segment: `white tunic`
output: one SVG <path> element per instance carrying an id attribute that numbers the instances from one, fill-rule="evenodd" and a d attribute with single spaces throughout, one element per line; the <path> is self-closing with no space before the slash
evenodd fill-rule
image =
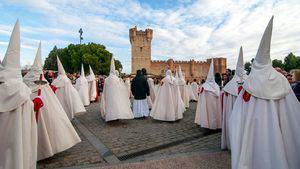
<path id="1" fill-rule="evenodd" d="M 230 139 L 229 134 L 230 136 L 229 123 L 229 118 L 230 118 L 234 103 L 235 103 L 237 96 L 236 96 L 229 94 L 225 94 L 224 92 L 223 97 L 223 110 L 222 131 L 221 144 L 221 148 L 224 149 L 231 149 L 230 143 Z"/>
<path id="2" fill-rule="evenodd" d="M 183 115 L 182 115 L 184 110 L 182 111 L 181 107 L 178 108 L 176 103 L 178 103 L 175 97 L 177 97 L 179 92 L 180 91 L 176 92 L 178 94 L 175 94 L 175 88 L 172 80 L 170 76 L 168 76 L 163 79 L 162 80 L 162 85 L 159 87 L 158 92 L 151 111 L 150 114 L 154 119 L 165 121 L 175 121 L 179 119 L 182 119 Z"/>
<path id="3" fill-rule="evenodd" d="M 81 141 L 65 112 L 59 101 L 48 84 L 41 87 L 41 96 L 44 106 L 40 110 L 39 114 L 38 129 L 38 154 L 37 159 L 39 160 L 47 158 L 55 154 L 63 151 L 73 146 Z M 37 96 L 37 92 L 35 92 L 32 97 L 33 98 Z"/>
<path id="4" fill-rule="evenodd" d="M 88 86 L 89 86 L 88 88 L 90 101 L 95 101 L 97 97 L 98 93 L 97 95 L 97 82 L 95 78 L 88 76 L 86 78 L 88 81 Z"/>
<path id="5" fill-rule="evenodd" d="M 197 83 L 196 82 L 192 82 L 191 84 L 191 88 L 194 95 L 195 100 L 197 101 L 198 97 L 198 89 L 199 87 Z"/>
<path id="6" fill-rule="evenodd" d="M 195 123 L 201 126 L 202 127 L 212 129 L 220 129 L 222 126 L 222 114 L 220 97 L 212 92 L 211 91 L 207 91 L 204 89 L 205 90 L 201 93 L 199 95 L 196 112 L 195 119 Z"/>
<path id="7" fill-rule="evenodd" d="M 88 106 L 90 104 L 89 87 L 87 79 L 83 76 L 81 76 L 76 80 L 75 87 L 77 90 L 84 106 Z"/>
<path id="8" fill-rule="evenodd" d="M 232 169 L 238 169 L 242 168 L 247 169 L 261 168 L 266 169 L 298 169 L 300 165 L 300 137 L 299 133 L 300 109 L 300 104 L 292 91 L 284 98 L 277 100 L 269 100 L 261 99 L 251 96 L 250 100 L 246 103 L 242 98 L 244 91 L 242 91 L 238 97 L 232 111 L 230 122 L 230 135 L 232 158 Z"/>
<path id="9" fill-rule="evenodd" d="M 73 119 L 75 114 L 81 112 L 86 112 L 86 111 L 83 104 L 77 91 L 73 86 L 67 76 L 63 75 L 59 75 L 53 82 L 52 85 L 53 85 L 58 88 L 55 93 L 57 97 L 68 116 L 70 120 Z"/>
<path id="10" fill-rule="evenodd" d="M 198 99 L 196 98 L 193 92 L 192 86 L 190 84 L 188 85 L 187 85 L 189 97 L 190 101 L 194 100 L 194 101 Z"/>
<path id="11" fill-rule="evenodd" d="M 35 117 L 35 113 L 33 110 L 33 106 L 32 102 L 29 98 L 28 100 L 24 102 L 21 106 L 13 110 L 6 112 L 0 112 L 0 137 L 1 135 L 0 144 L 0 169 L 32 169 L 36 168 L 37 150 L 37 129 Z"/>
<path id="12" fill-rule="evenodd" d="M 120 119 L 132 119 L 134 118 L 130 105 L 129 95 L 126 87 L 125 86 L 124 82 L 121 81 L 117 76 L 112 74 L 108 76 L 105 80 L 103 92 L 101 97 L 100 108 L 101 115 L 106 121 L 110 121 Z"/>

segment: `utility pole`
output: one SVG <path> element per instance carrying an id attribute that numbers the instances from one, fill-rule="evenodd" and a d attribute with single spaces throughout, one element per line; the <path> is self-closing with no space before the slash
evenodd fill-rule
<path id="1" fill-rule="evenodd" d="M 79 35 L 80 41 L 80 45 L 82 40 L 83 40 L 83 36 L 82 38 L 83 31 L 81 27 L 79 30 L 80 37 Z"/>

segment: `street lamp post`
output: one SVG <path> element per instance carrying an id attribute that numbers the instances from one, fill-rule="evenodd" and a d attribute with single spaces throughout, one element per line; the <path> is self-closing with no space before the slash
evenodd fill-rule
<path id="1" fill-rule="evenodd" d="M 82 38 L 83 31 L 81 27 L 79 30 L 80 37 L 79 35 L 80 41 L 80 45 L 82 40 L 83 40 L 83 36 Z"/>

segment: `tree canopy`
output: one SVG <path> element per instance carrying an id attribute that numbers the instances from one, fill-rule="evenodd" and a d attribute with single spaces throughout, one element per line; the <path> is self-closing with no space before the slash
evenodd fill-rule
<path id="1" fill-rule="evenodd" d="M 45 61 L 44 69 L 49 70 L 57 70 L 57 61 L 56 56 L 59 57 L 65 69 L 68 73 L 80 72 L 82 62 L 86 71 L 88 70 L 88 65 L 92 65 L 91 66 L 95 74 L 108 75 L 110 70 L 110 65 L 111 57 L 114 55 L 108 51 L 104 45 L 93 43 L 89 43 L 87 44 L 71 44 L 64 48 L 58 48 L 55 46 L 50 52 L 48 56 Z M 122 65 L 120 61 L 116 60 L 115 61 L 116 70 L 122 71 Z"/>
<path id="2" fill-rule="evenodd" d="M 296 56 L 292 53 L 289 53 L 284 59 L 283 61 L 281 60 L 276 59 L 272 60 L 272 66 L 275 67 L 273 68 L 278 67 L 288 72 L 293 69 L 300 69 L 300 56 Z M 252 59 L 251 62 L 246 62 L 244 66 L 245 66 L 245 70 L 249 73 L 251 70 L 251 63 L 252 63 L 254 59 Z"/>

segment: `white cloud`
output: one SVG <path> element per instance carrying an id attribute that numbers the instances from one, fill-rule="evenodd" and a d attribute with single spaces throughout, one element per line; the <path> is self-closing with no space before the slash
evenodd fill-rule
<path id="1" fill-rule="evenodd" d="M 8 2 L 16 5 L 23 5 L 42 15 L 45 19 L 45 23 L 40 23 L 37 27 L 25 25 L 21 27 L 25 34 L 24 41 L 24 45 L 29 49 L 36 46 L 37 41 L 36 37 L 40 35 L 46 50 L 51 50 L 54 44 L 63 46 L 71 42 L 76 43 L 77 33 L 78 29 L 82 27 L 84 31 L 84 42 L 92 41 L 103 44 L 109 48 L 122 62 L 125 67 L 126 72 L 130 72 L 130 46 L 128 36 L 128 29 L 137 24 L 139 30 L 150 27 L 154 30 L 154 34 L 152 52 L 152 58 L 164 59 L 172 57 L 177 60 L 187 60 L 191 59 L 204 60 L 209 57 L 217 57 L 222 56 L 228 58 L 228 66 L 235 69 L 235 65 L 239 47 L 243 44 L 244 50 L 245 61 L 248 61 L 255 56 L 261 36 L 271 16 L 275 14 L 271 54 L 272 58 L 281 59 L 290 52 L 300 55 L 299 49 L 300 31 L 300 21 L 298 17 L 300 14 L 300 3 L 296 0 L 281 0 L 275 1 L 269 0 L 265 1 L 261 0 L 222 0 L 224 1 L 210 0 L 189 1 L 180 0 L 181 4 L 172 8 L 166 9 L 161 8 L 157 9 L 153 8 L 150 4 L 141 3 L 135 0 L 116 0 L 112 1 L 104 0 L 76 0 L 72 1 L 62 0 L 42 0 L 38 1 L 28 0 L 23 1 L 19 0 L 15 0 Z M 11 28 L 4 25 L 0 25 L 0 35 L 8 35 Z M 45 33 L 49 37 L 44 37 Z M 31 35 L 35 37 L 30 39 Z"/>

